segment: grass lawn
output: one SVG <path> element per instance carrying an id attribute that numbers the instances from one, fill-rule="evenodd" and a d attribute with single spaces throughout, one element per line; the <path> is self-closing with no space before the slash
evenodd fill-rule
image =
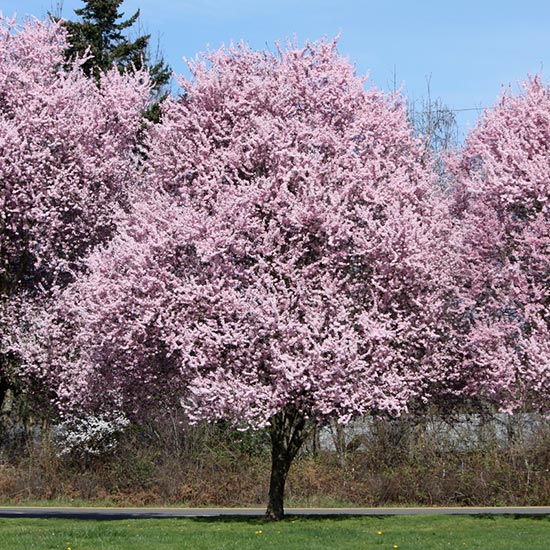
<path id="1" fill-rule="evenodd" d="M 201 550 L 232 549 L 238 550 L 272 548 L 288 550 L 324 549 L 423 550 L 460 549 L 475 550 L 548 550 L 550 546 L 550 516 L 438 516 L 429 516 L 300 518 L 290 517 L 279 523 L 267 523 L 258 519 L 231 518 L 211 519 L 159 519 L 103 521 L 90 520 L 40 519 L 0 519 L 0 550 L 156 550 L 179 549 Z"/>

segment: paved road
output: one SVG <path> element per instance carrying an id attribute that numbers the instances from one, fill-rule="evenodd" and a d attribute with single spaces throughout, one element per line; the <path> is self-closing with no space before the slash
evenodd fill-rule
<path id="1" fill-rule="evenodd" d="M 139 518 L 168 518 L 189 517 L 193 518 L 230 516 L 257 517 L 263 516 L 265 509 L 261 508 L 129 508 L 69 507 L 0 507 L 0 518 L 20 517 L 32 518 L 102 519 L 109 520 Z M 386 507 L 388 508 L 285 508 L 287 516 L 367 516 L 400 515 L 451 514 L 460 515 L 506 514 L 517 515 L 550 515 L 550 507 L 436 507 L 404 508 Z"/>

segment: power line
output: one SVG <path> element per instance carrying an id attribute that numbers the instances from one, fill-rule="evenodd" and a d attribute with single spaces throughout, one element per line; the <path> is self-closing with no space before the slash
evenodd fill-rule
<path id="1" fill-rule="evenodd" d="M 415 112 L 422 113 L 427 113 L 432 112 L 430 113 L 445 112 L 458 112 L 475 111 L 479 112 L 483 111 L 487 108 L 485 107 L 477 107 L 473 108 L 460 108 L 456 109 L 448 108 L 434 108 L 426 110 L 417 111 Z"/>
<path id="2" fill-rule="evenodd" d="M 483 111 L 487 108 L 483 107 L 477 107 L 475 108 L 468 108 L 450 109 L 436 109 L 440 111 L 445 110 L 447 110 L 453 112 L 475 111 Z"/>

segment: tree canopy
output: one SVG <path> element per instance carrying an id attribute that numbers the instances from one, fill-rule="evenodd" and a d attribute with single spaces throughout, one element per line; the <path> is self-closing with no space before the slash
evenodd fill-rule
<path id="1" fill-rule="evenodd" d="M 20 28 L 12 22 L 2 19 L 0 42 L 2 61 L 0 65 L 0 132 L 2 149 L 1 178 L 2 231 L 0 235 L 0 272 L 3 290 L 16 284 L 31 288 L 44 283 L 46 272 L 70 270 L 76 260 L 86 254 L 92 246 L 106 239 L 114 227 L 112 203 L 121 201 L 135 177 L 135 160 L 134 152 L 141 123 L 140 114 L 149 104 L 149 83 L 147 74 L 141 71 L 135 75 L 121 74 L 115 69 L 102 74 L 99 88 L 83 74 L 79 62 L 72 63 L 68 70 L 62 68 L 67 35 L 59 25 L 35 21 L 28 22 Z"/>
<path id="2" fill-rule="evenodd" d="M 29 21 L 22 26 L 0 17 L 0 349 L 0 379 L 11 378 L 14 364 L 8 357 L 8 336 L 20 309 L 32 309 L 35 300 L 45 299 L 54 288 L 62 288 L 72 280 L 81 268 L 80 260 L 95 246 L 109 239 L 116 226 L 115 215 L 117 208 L 125 205 L 129 188 L 136 184 L 136 164 L 135 151 L 143 114 L 150 102 L 148 75 L 141 70 L 130 76 L 114 69 L 101 74 L 99 87 L 83 73 L 77 61 L 64 66 L 64 51 L 66 47 L 66 31 L 59 25 L 51 22 Z"/>
<path id="3" fill-rule="evenodd" d="M 487 111 L 466 139 L 466 143 L 451 164 L 455 185 L 453 197 L 455 214 L 460 218 L 464 235 L 463 254 L 465 299 L 470 302 L 474 327 L 469 336 L 469 361 L 465 366 L 476 373 L 476 391 L 500 406 L 512 409 L 524 406 L 546 409 L 550 391 L 550 207 L 550 91 L 539 76 L 526 81 L 518 94 L 514 95 L 511 90 L 505 91 L 494 109 Z"/>

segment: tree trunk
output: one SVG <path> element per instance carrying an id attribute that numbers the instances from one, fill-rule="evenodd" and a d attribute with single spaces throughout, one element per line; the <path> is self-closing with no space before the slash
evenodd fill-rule
<path id="1" fill-rule="evenodd" d="M 305 427 L 306 423 L 303 414 L 293 409 L 287 408 L 270 419 L 269 429 L 272 445 L 272 465 L 270 481 L 268 506 L 265 515 L 265 519 L 276 521 L 283 519 L 284 515 L 284 490 L 287 475 L 293 460 L 306 438 Z"/>

